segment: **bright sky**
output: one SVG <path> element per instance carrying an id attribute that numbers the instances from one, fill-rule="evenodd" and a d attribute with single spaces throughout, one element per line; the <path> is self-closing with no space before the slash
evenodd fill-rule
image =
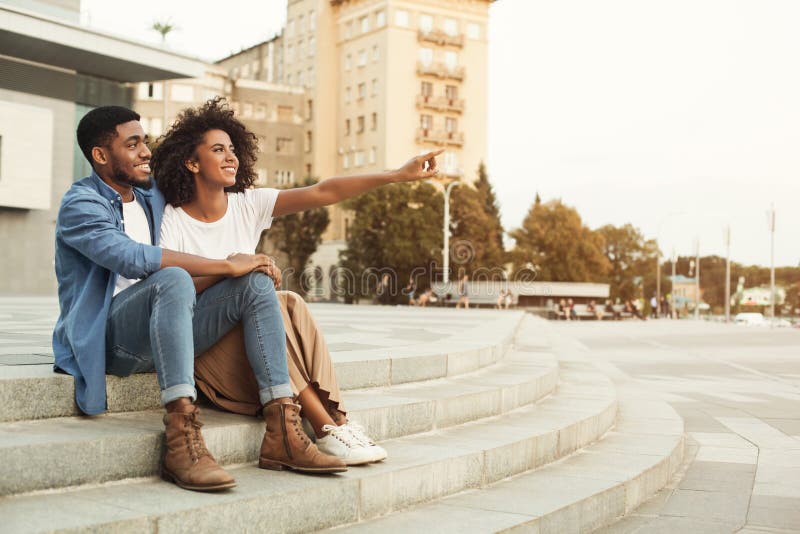
<path id="1" fill-rule="evenodd" d="M 649 237 L 657 237 L 664 253 L 693 254 L 695 238 L 699 238 L 701 254 L 724 254 L 723 227 L 730 223 L 733 260 L 768 265 L 770 250 L 766 211 L 773 202 L 777 213 L 775 256 L 777 265 L 800 264 L 800 100 L 800 31 L 800 3 L 795 0 L 674 0 L 667 2 L 632 0 L 499 0 L 491 7 L 488 168 L 500 200 L 505 229 L 519 227 L 538 190 L 544 200 L 557 197 L 576 208 L 589 226 L 635 224 Z M 135 9 L 120 15 L 120 3 L 100 0 L 83 0 L 84 20 L 106 31 L 158 44 L 160 37 L 148 29 L 154 20 L 170 20 L 179 28 L 167 38 L 173 49 L 214 60 L 272 36 L 284 24 L 286 0 L 240 1 L 138 0 Z"/>

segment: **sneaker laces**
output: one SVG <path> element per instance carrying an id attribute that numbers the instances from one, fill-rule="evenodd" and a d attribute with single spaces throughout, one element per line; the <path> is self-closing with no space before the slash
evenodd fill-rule
<path id="1" fill-rule="evenodd" d="M 353 449 L 354 448 L 362 447 L 361 442 L 345 426 L 323 425 L 322 430 L 335 438 L 349 448 Z"/>
<path id="2" fill-rule="evenodd" d="M 360 424 L 356 422 L 348 422 L 344 427 L 348 428 L 352 436 L 364 446 L 374 446 L 375 444 L 373 440 L 365 433 L 364 427 Z"/>

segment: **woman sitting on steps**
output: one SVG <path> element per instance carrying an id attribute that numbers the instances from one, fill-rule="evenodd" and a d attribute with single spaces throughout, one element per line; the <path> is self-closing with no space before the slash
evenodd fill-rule
<path id="1" fill-rule="evenodd" d="M 263 231 L 271 226 L 272 218 L 336 203 L 385 184 L 430 178 L 436 174 L 436 152 L 413 158 L 399 170 L 377 174 L 331 178 L 312 186 L 286 190 L 265 188 L 253 189 L 257 147 L 256 138 L 234 115 L 221 98 L 215 98 L 198 109 L 184 109 L 154 151 L 151 163 L 154 177 L 167 202 L 161 229 L 161 246 L 210 258 L 223 258 L 238 252 L 254 253 Z M 331 359 L 323 338 L 302 298 L 292 292 L 278 292 L 283 317 L 290 381 L 298 404 L 260 405 L 257 380 L 247 364 L 248 346 L 260 342 L 261 333 L 255 325 L 238 325 L 212 347 L 201 347 L 195 365 L 196 384 L 214 404 L 226 410 L 250 415 L 262 413 L 267 427 L 260 455 L 260 465 L 267 468 L 307 470 L 301 455 L 284 449 L 311 447 L 300 429 L 299 413 L 306 417 L 313 428 L 318 449 L 325 455 L 338 457 L 350 466 L 386 459 L 386 451 L 373 443 L 360 426 L 347 420 Z M 269 284 L 280 285 L 280 271 L 273 265 L 256 276 L 247 276 L 247 285 Z M 195 277 L 196 292 L 212 291 L 223 277 Z M 259 287 L 248 287 L 241 290 L 257 291 Z"/>

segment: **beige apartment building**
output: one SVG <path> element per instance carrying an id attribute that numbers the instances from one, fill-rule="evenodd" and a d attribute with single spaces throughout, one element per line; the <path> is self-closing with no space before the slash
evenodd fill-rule
<path id="1" fill-rule="evenodd" d="M 166 132 L 180 111 L 189 107 L 196 107 L 217 96 L 226 97 L 240 120 L 258 137 L 259 155 L 256 167 L 258 186 L 280 187 L 294 183 L 304 175 L 304 163 L 307 149 L 303 143 L 305 118 L 304 113 L 305 92 L 302 88 L 277 85 L 261 78 L 259 71 L 245 71 L 248 76 L 255 75 L 253 79 L 231 77 L 231 71 L 223 65 L 208 65 L 202 77 L 187 79 L 139 83 L 135 91 L 134 109 L 142 116 L 141 122 L 145 130 L 151 137 L 156 138 Z M 238 67 L 233 67 L 234 74 L 241 75 Z M 247 62 L 248 70 L 253 62 Z"/>
<path id="2" fill-rule="evenodd" d="M 282 37 L 283 61 L 281 81 L 288 85 L 305 87 L 308 93 L 309 118 L 305 136 L 314 143 L 308 170 L 318 177 L 379 171 L 400 166 L 410 157 L 428 150 L 444 148 L 445 152 L 440 159 L 443 175 L 472 182 L 479 164 L 486 156 L 488 38 L 488 11 L 491 0 L 289 0 L 286 26 Z M 327 272 L 338 263 L 338 253 L 344 245 L 350 215 L 333 208 L 332 223 L 311 263 Z"/>

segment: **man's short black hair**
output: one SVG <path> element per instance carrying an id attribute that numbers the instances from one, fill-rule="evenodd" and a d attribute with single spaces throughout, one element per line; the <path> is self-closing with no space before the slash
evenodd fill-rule
<path id="1" fill-rule="evenodd" d="M 77 140 L 82 152 L 91 165 L 95 166 L 91 153 L 93 148 L 97 146 L 108 146 L 117 134 L 116 127 L 127 122 L 140 120 L 140 115 L 134 111 L 120 106 L 102 106 L 89 111 L 80 121 L 77 128 Z"/>

